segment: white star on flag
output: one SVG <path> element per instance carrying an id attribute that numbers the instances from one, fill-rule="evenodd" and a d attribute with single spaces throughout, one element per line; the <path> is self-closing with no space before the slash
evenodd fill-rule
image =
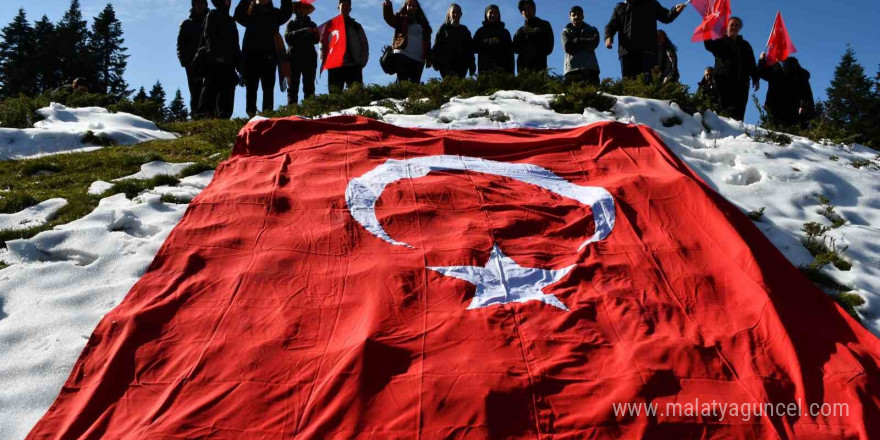
<path id="1" fill-rule="evenodd" d="M 485 267 L 470 266 L 428 267 L 430 269 L 446 276 L 457 278 L 468 282 L 476 286 L 476 292 L 467 310 L 487 307 L 491 305 L 515 302 L 522 303 L 529 301 L 540 301 L 567 311 L 569 310 L 558 298 L 551 294 L 546 294 L 541 290 L 546 286 L 556 283 L 573 269 L 575 265 L 558 270 L 550 270 L 522 267 L 505 255 L 496 244 L 491 251 L 489 259 Z"/>

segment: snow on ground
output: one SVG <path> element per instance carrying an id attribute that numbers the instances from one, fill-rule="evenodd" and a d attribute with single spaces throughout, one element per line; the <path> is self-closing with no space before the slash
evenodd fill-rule
<path id="1" fill-rule="evenodd" d="M 14 231 L 27 229 L 42 225 L 53 219 L 58 211 L 68 204 L 67 200 L 60 198 L 53 198 L 42 202 L 34 206 L 29 207 L 17 213 L 11 214 L 0 214 L 0 231 Z"/>
<path id="2" fill-rule="evenodd" d="M 118 145 L 130 145 L 156 139 L 175 139 L 177 135 L 160 130 L 153 122 L 137 116 L 125 113 L 111 113 L 106 109 L 97 107 L 69 108 L 57 103 L 53 103 L 48 107 L 36 111 L 45 119 L 35 123 L 32 129 L 13 129 L 0 127 L 0 160 L 18 159 L 65 152 L 86 151 L 97 149 L 83 143 L 83 138 L 87 131 L 92 131 L 96 137 L 113 139 Z"/>
<path id="3" fill-rule="evenodd" d="M 817 194 L 827 197 L 847 223 L 828 233 L 840 247 L 849 246 L 843 254 L 853 265 L 852 270 L 844 272 L 828 266 L 823 271 L 853 288 L 868 301 L 859 311 L 866 325 L 880 335 L 880 167 L 873 165 L 856 168 L 851 163 L 866 160 L 880 163 L 877 153 L 864 147 L 825 146 L 799 137 L 789 146 L 779 146 L 756 141 L 748 136 L 756 128 L 709 114 L 689 116 L 673 105 L 660 101 L 621 97 L 612 112 L 602 113 L 589 109 L 580 115 L 560 115 L 550 109 L 551 96 L 517 92 L 500 92 L 491 96 L 455 99 L 438 110 L 418 116 L 396 114 L 389 107 L 400 103 L 391 100 L 362 108 L 381 114 L 386 122 L 408 127 L 455 128 L 508 128 L 513 127 L 568 128 L 608 120 L 646 124 L 657 130 L 669 147 L 715 189 L 746 212 L 765 207 L 763 219 L 756 224 L 795 266 L 809 263 L 813 259 L 800 242 L 802 224 L 813 221 L 827 225 Z M 28 239 L 10 242 L 8 251 L 0 251 L 0 260 L 11 266 L 0 271 L 0 381 L 0 439 L 22 439 L 55 398 L 89 336 L 101 317 L 118 304 L 146 269 L 162 242 L 184 213 L 185 205 L 161 203 L 160 194 L 191 201 L 211 180 L 213 171 L 185 178 L 176 186 L 159 187 L 130 201 L 121 194 L 103 199 L 99 207 L 87 217 Z M 139 173 L 125 178 L 143 178 L 178 173 L 186 164 L 146 164 Z M 90 189 L 97 193 L 110 182 L 95 182 Z M 356 115 L 358 107 L 339 113 Z"/>

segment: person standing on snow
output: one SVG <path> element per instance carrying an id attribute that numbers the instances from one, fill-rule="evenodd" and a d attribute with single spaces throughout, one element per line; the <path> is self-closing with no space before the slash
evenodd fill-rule
<path id="1" fill-rule="evenodd" d="M 229 13 L 232 0 L 211 0 L 215 8 L 208 13 L 204 22 L 204 27 L 198 50 L 194 59 L 194 63 L 205 75 L 198 105 L 198 116 L 205 117 L 229 119 L 233 112 L 235 88 L 240 79 L 240 70 L 241 52 L 239 44 L 239 33 L 234 21 Z"/>
<path id="2" fill-rule="evenodd" d="M 725 36 L 719 39 L 703 41 L 705 48 L 715 56 L 715 67 L 714 78 L 719 97 L 720 112 L 729 117 L 739 120 L 743 120 L 745 115 L 749 92 L 749 83 L 751 82 L 755 91 L 759 90 L 760 85 L 754 53 L 751 46 L 740 34 L 743 23 L 739 17 L 731 17 L 728 22 Z"/>
<path id="3" fill-rule="evenodd" d="M 459 5 L 452 3 L 446 15 L 445 21 L 438 31 L 432 53 L 434 68 L 440 72 L 442 78 L 452 75 L 463 79 L 467 74 L 474 75 L 476 70 L 472 35 L 468 28 L 460 23 L 462 11 Z"/>
<path id="4" fill-rule="evenodd" d="M 320 42 L 316 24 L 308 16 L 316 9 L 312 5 L 298 1 L 293 3 L 295 18 L 286 25 L 285 40 L 288 46 L 288 58 L 291 68 L 290 86 L 287 90 L 288 106 L 298 103 L 299 86 L 301 81 L 304 99 L 315 96 L 316 73 L 318 65 L 317 52 L 315 46 Z"/>
<path id="5" fill-rule="evenodd" d="M 525 21 L 524 25 L 518 29 L 513 38 L 513 50 L 517 55 L 517 75 L 527 71 L 543 71 L 547 69 L 547 57 L 552 53 L 554 45 L 554 38 L 552 28 L 549 22 L 536 17 L 536 6 L 534 0 L 519 0 L 518 8 Z"/>
<path id="6" fill-rule="evenodd" d="M 585 82 L 598 86 L 599 82 L 600 69 L 595 52 L 600 40 L 598 29 L 584 22 L 584 12 L 580 6 L 573 6 L 570 11 L 570 23 L 562 30 L 561 42 L 565 53 L 564 58 L 564 75 L 567 82 Z"/>
<path id="7" fill-rule="evenodd" d="M 199 97 L 204 79 L 202 73 L 198 72 L 193 62 L 200 43 L 204 22 L 208 12 L 207 0 L 192 0 L 189 17 L 181 22 L 177 42 L 177 56 L 181 66 L 186 71 L 190 100 L 190 114 L 195 115 L 198 109 Z"/>
<path id="8" fill-rule="evenodd" d="M 393 13 L 393 8 L 391 0 L 384 0 L 383 5 L 383 16 L 387 24 L 395 29 L 392 44 L 398 82 L 408 81 L 416 83 L 420 82 L 424 67 L 431 67 L 430 43 L 432 30 L 418 0 L 407 0 L 397 13 Z"/>
<path id="9" fill-rule="evenodd" d="M 767 66 L 766 53 L 761 53 L 758 65 L 758 76 L 768 82 L 768 87 L 765 100 L 765 108 L 772 123 L 781 126 L 793 126 L 799 124 L 805 125 L 814 117 L 814 100 L 810 82 L 810 73 L 801 67 L 796 57 L 788 57 L 785 61 Z"/>
<path id="10" fill-rule="evenodd" d="M 501 20 L 500 10 L 497 5 L 490 5 L 485 9 L 483 25 L 476 31 L 473 38 L 475 51 L 478 56 L 478 73 L 483 74 L 494 70 L 514 74 L 514 56 L 510 34 Z"/>
<path id="11" fill-rule="evenodd" d="M 633 78 L 643 74 L 650 74 L 657 63 L 657 21 L 667 24 L 673 22 L 685 8 L 685 4 L 678 4 L 670 10 L 665 8 L 656 0 L 627 0 L 616 5 L 610 19 L 605 28 L 605 46 L 610 50 L 613 46 L 614 35 L 619 34 L 618 53 L 621 66 L 621 73 L 624 78 Z"/>
<path id="12" fill-rule="evenodd" d="M 274 110 L 274 91 L 276 70 L 279 65 L 278 52 L 276 35 L 279 35 L 279 27 L 285 24 L 292 15 L 292 0 L 281 0 L 280 8 L 273 7 L 272 0 L 240 0 L 234 12 L 235 21 L 245 28 L 242 49 L 244 60 L 244 77 L 246 89 L 246 113 L 252 117 L 257 113 L 257 91 L 262 86 L 262 112 Z"/>

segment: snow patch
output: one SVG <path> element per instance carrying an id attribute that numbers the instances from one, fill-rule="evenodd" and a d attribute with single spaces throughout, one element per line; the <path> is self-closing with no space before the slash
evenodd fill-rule
<path id="1" fill-rule="evenodd" d="M 27 208 L 15 214 L 0 214 L 0 231 L 12 231 L 28 229 L 34 227 L 40 226 L 53 219 L 59 210 L 68 204 L 67 200 L 62 198 L 53 198 Z"/>

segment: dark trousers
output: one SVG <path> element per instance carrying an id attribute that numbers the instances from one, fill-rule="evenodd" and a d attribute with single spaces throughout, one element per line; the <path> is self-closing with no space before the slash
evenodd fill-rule
<path id="1" fill-rule="evenodd" d="M 204 79 L 196 73 L 196 69 L 191 66 L 186 68 L 187 79 L 190 98 L 190 114 L 194 116 L 197 114 L 199 106 L 199 100 L 201 93 Z"/>
<path id="2" fill-rule="evenodd" d="M 600 79 L 599 77 L 600 71 L 579 69 L 565 73 L 564 77 L 566 82 L 570 84 L 580 82 L 585 82 L 592 85 L 598 86 Z"/>
<path id="3" fill-rule="evenodd" d="M 232 116 L 234 104 L 235 89 L 237 85 L 237 75 L 233 64 L 210 64 L 207 69 L 207 74 L 204 78 L 197 111 L 198 117 L 217 118 L 227 119 Z"/>
<path id="4" fill-rule="evenodd" d="M 276 74 L 277 62 L 274 53 L 250 53 L 245 56 L 246 111 L 250 117 L 257 113 L 257 91 L 262 85 L 262 111 L 270 111 L 274 109 L 274 89 L 276 81 Z"/>
<path id="5" fill-rule="evenodd" d="M 720 113 L 731 118 L 742 121 L 744 118 L 749 97 L 749 79 L 741 80 L 729 80 L 716 76 L 715 81 L 719 97 Z"/>
<path id="6" fill-rule="evenodd" d="M 647 73 L 650 78 L 652 69 L 657 65 L 657 53 L 636 51 L 638 52 L 630 52 L 620 58 L 622 76 L 625 78 L 633 78 L 645 73 Z"/>
<path id="7" fill-rule="evenodd" d="M 397 82 L 402 82 L 406 81 L 415 83 L 419 83 L 424 69 L 424 62 L 416 61 L 401 53 L 394 54 L 397 70 Z"/>
<path id="8" fill-rule="evenodd" d="M 445 68 L 440 71 L 441 78 L 445 79 L 448 77 L 453 77 L 464 78 L 467 76 L 468 68 L 467 66 L 464 67 L 457 66 L 449 68 Z"/>
<path id="9" fill-rule="evenodd" d="M 341 93 L 344 88 L 349 88 L 356 83 L 363 83 L 362 66 L 352 65 L 350 66 L 345 66 L 328 70 L 328 90 L 330 94 Z"/>
<path id="10" fill-rule="evenodd" d="M 317 66 L 301 66 L 294 64 L 291 59 L 291 80 L 287 91 L 288 105 L 292 105 L 298 103 L 298 94 L 301 81 L 302 83 L 303 99 L 315 96 L 316 74 Z"/>

